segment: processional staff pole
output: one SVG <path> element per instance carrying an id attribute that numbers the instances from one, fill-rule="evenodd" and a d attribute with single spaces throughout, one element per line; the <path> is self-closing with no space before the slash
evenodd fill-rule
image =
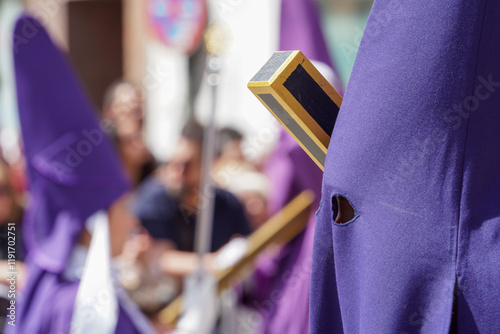
<path id="1" fill-rule="evenodd" d="M 217 106 L 217 88 L 220 81 L 220 77 L 219 72 L 221 68 L 221 64 L 220 53 L 222 49 L 223 39 L 221 28 L 216 25 L 211 25 L 205 34 L 205 46 L 209 54 L 206 67 L 207 75 L 207 81 L 211 89 L 212 102 L 208 122 L 204 134 L 203 142 L 202 163 L 200 183 L 198 197 L 198 212 L 195 236 L 195 250 L 199 257 L 199 263 L 198 274 L 200 275 L 205 271 L 204 262 L 205 255 L 210 252 L 213 226 L 213 218 L 215 194 L 214 187 L 210 174 L 215 155 L 216 135 L 216 131 L 215 118 Z"/>

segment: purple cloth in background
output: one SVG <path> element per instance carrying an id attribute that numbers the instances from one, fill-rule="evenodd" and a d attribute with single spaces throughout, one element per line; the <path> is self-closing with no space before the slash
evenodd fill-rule
<path id="1" fill-rule="evenodd" d="M 307 334 L 309 330 L 309 293 L 315 218 L 314 213 L 318 208 L 321 195 L 322 171 L 286 131 L 282 129 L 278 146 L 268 163 L 265 171 L 271 183 L 271 193 L 269 197 L 270 213 L 276 213 L 301 192 L 308 189 L 313 191 L 315 198 L 310 218 L 306 230 L 281 249 L 277 256 L 261 256 L 254 277 L 258 289 L 248 303 L 259 312 L 261 321 L 255 331 L 264 334 Z M 323 35 L 316 7 L 312 0 L 283 0 L 281 7 L 281 25 L 280 50 L 301 50 L 309 59 L 319 61 L 330 67 L 335 75 L 333 84 L 338 91 L 342 93 L 342 87 L 333 67 Z"/>
<path id="2" fill-rule="evenodd" d="M 453 299 L 456 295 L 458 333 L 500 333 L 500 8 L 500 2 L 481 0 L 401 1 L 377 0 L 372 9 L 328 150 L 323 183 L 323 196 L 315 230 L 311 299 L 311 333 L 448 333 L 452 316 Z M 352 221 L 342 225 L 333 223 L 332 197 L 339 193 L 350 200 L 358 216 Z"/>
<path id="3" fill-rule="evenodd" d="M 49 300 L 45 298 L 32 298 L 30 302 L 32 310 L 37 310 L 37 316 L 43 321 L 38 321 L 35 327 L 33 326 L 32 317 L 28 318 L 30 322 L 30 327 L 23 323 L 28 320 L 24 317 L 17 318 L 16 327 L 5 326 L 9 329 L 9 333 L 35 333 L 66 334 L 70 333 L 70 326 L 72 318 L 76 296 L 78 291 L 79 281 L 75 282 L 71 282 L 63 281 L 55 275 L 51 275 L 46 273 L 39 273 L 40 269 L 36 267 L 30 267 L 31 273 L 31 277 L 44 277 L 37 285 L 36 289 L 42 291 L 45 295 L 50 296 Z M 119 314 L 115 334 L 139 334 L 128 314 L 119 304 Z M 12 330 L 12 328 L 17 328 L 17 332 Z M 93 317 L 89 312 L 88 317 Z"/>
<path id="4" fill-rule="evenodd" d="M 304 232 L 282 248 L 277 256 L 268 256 L 264 254 L 259 260 L 258 266 L 254 275 L 257 290 L 248 303 L 259 312 L 262 321 L 255 332 L 260 333 L 279 333 L 302 334 L 308 333 L 309 321 L 309 292 L 315 217 L 314 213 L 319 204 L 322 176 L 322 172 L 303 150 L 286 131 L 282 130 L 278 147 L 266 166 L 266 173 L 270 179 L 272 192 L 270 198 L 271 210 L 278 211 L 301 192 L 308 189 L 314 192 L 315 198 L 308 224 Z"/>
<path id="5" fill-rule="evenodd" d="M 334 63 L 330 57 L 327 45 L 324 38 L 317 6 L 314 0 L 281 0 L 280 38 L 279 48 L 283 51 L 290 50 L 301 50 L 307 58 L 313 60 L 323 63 L 332 69 L 335 75 L 334 82 L 330 82 L 341 95 L 343 90 L 339 75 L 336 73 Z"/>
<path id="6" fill-rule="evenodd" d="M 62 276 L 71 252 L 83 230 L 86 219 L 95 212 L 105 209 L 128 189 L 129 185 L 112 146 L 105 133 L 101 130 L 95 114 L 73 72 L 62 53 L 56 48 L 39 22 L 29 16 L 22 16 L 17 20 L 14 32 L 14 63 L 20 122 L 23 138 L 29 184 L 30 197 L 23 224 L 23 230 L 27 251 L 27 262 L 29 275 L 25 291 L 16 308 L 16 327 L 6 325 L 9 333 L 37 334 L 41 333 L 60 334 L 69 332 L 72 310 L 79 283 L 65 282 Z M 116 333 L 135 333 L 134 327 L 130 328 Z M 125 318 L 120 312 L 120 320 Z"/>

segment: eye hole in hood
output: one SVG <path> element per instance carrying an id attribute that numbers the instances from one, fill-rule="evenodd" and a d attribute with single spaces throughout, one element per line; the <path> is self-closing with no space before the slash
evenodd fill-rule
<path id="1" fill-rule="evenodd" d="M 332 204 L 333 220 L 335 224 L 345 224 L 350 222 L 354 220 L 357 216 L 356 212 L 349 200 L 345 197 L 339 194 L 335 194 L 332 198 Z"/>

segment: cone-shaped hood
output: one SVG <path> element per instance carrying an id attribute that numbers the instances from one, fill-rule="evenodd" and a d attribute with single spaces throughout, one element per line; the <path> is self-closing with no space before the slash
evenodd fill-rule
<path id="1" fill-rule="evenodd" d="M 127 190 L 128 184 L 113 148 L 106 135 L 106 128 L 98 122 L 96 115 L 65 57 L 53 43 L 40 23 L 28 16 L 22 16 L 16 23 L 14 34 L 14 61 L 20 121 L 22 130 L 29 182 L 30 198 L 24 225 L 25 240 L 29 257 L 41 268 L 55 272 L 62 272 L 68 256 L 84 226 L 85 220 L 96 211 L 107 208 L 111 203 Z"/>

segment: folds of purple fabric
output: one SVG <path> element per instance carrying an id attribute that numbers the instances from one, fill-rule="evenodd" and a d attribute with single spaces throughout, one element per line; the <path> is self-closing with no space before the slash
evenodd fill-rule
<path id="1" fill-rule="evenodd" d="M 500 64 L 498 57 L 500 50 L 500 3 L 496 1 L 407 1 L 380 0 L 375 2 L 364 33 L 327 154 L 323 183 L 322 200 L 316 226 L 311 293 L 311 333 L 449 333 L 454 303 L 456 307 L 454 326 L 461 333 L 498 332 L 500 328 L 500 288 L 500 268 L 498 264 L 500 251 L 500 215 L 498 203 L 500 196 L 500 147 L 498 106 L 500 102 Z M 358 216 L 345 224 L 334 223 L 335 209 L 332 205 L 332 196 L 340 194 L 349 199 Z"/>

